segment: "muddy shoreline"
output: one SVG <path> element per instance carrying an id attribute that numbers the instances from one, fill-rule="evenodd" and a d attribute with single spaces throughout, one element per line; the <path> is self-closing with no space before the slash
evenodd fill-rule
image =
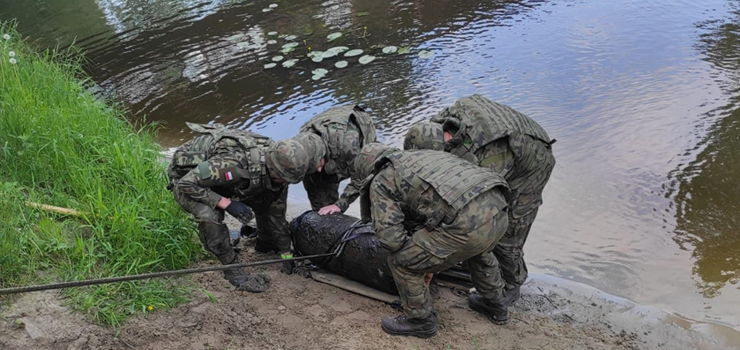
<path id="1" fill-rule="evenodd" d="M 546 275 L 533 274 L 522 290 L 522 298 L 511 310 L 510 323 L 500 327 L 468 309 L 465 293 L 439 286 L 435 286 L 434 301 L 440 315 L 439 334 L 429 340 L 388 336 L 379 327 L 381 317 L 398 313 L 389 305 L 317 282 L 297 274 L 289 276 L 279 273 L 279 266 L 263 266 L 249 271 L 266 273 L 273 278 L 269 291 L 259 294 L 234 291 L 217 271 L 175 279 L 172 283 L 188 283 L 194 286 L 191 302 L 175 308 L 138 314 L 117 331 L 97 325 L 81 314 L 72 312 L 57 291 L 28 293 L 0 307 L 0 349 L 208 349 L 540 349 L 740 349 L 740 333 L 728 327 L 686 320 L 657 309 L 636 304 L 585 285 Z M 248 242 L 243 242 L 242 261 L 264 260 L 273 256 L 255 252 Z M 299 205 L 290 210 L 292 216 L 306 208 Z M 201 261 L 198 266 L 216 264 L 216 260 Z M 236 228 L 234 220 L 229 225 Z"/>

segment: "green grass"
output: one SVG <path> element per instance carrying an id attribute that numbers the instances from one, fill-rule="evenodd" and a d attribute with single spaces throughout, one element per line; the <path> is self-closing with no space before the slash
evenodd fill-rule
<path id="1" fill-rule="evenodd" d="M 123 109 L 106 103 L 88 93 L 85 76 L 80 64 L 81 56 L 68 50 L 63 52 L 48 50 L 39 53 L 23 42 L 12 23 L 0 23 L 0 183 L 0 286 L 5 287 L 35 283 L 126 275 L 186 267 L 203 252 L 196 238 L 194 226 L 166 189 L 164 165 L 159 162 L 160 152 L 152 127 L 136 127 L 126 120 Z M 64 290 L 75 308 L 88 314 L 101 323 L 117 326 L 127 317 L 152 305 L 156 308 L 174 305 L 185 300 L 186 291 L 163 280 L 145 282 L 121 283 Z M 26 207 L 25 200 L 75 209 L 84 213 L 83 217 L 66 217 Z M 10 62 L 10 52 L 14 52 L 15 65 Z M 10 41 L 1 37 L 10 34 Z"/>

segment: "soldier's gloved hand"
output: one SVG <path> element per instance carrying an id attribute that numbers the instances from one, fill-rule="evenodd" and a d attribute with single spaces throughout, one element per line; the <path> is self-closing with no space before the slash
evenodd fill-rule
<path id="1" fill-rule="evenodd" d="M 232 201 L 225 209 L 226 211 L 237 219 L 244 224 L 248 223 L 254 216 L 253 212 L 248 206 L 241 202 L 236 201 Z"/>

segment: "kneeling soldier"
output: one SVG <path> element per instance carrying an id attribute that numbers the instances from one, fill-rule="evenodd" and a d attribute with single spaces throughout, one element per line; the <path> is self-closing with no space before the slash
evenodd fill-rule
<path id="1" fill-rule="evenodd" d="M 266 137 L 248 131 L 229 129 L 220 124 L 210 125 L 187 123 L 192 130 L 202 134 L 187 142 L 177 149 L 168 170 L 169 187 L 179 205 L 186 211 L 192 214 L 198 223 L 199 237 L 205 248 L 216 256 L 222 264 L 232 264 L 240 262 L 231 244 L 228 228 L 223 222 L 225 211 L 246 225 L 255 215 L 261 239 L 273 243 L 283 258 L 292 258 L 289 230 L 286 218 L 287 183 L 298 183 L 309 166 L 310 161 L 300 143 L 288 141 L 277 143 Z M 258 292 L 264 291 L 265 283 L 244 283 L 257 276 L 251 276 L 239 268 L 224 270 L 224 278 L 240 289 Z M 255 290 L 254 285 L 263 286 Z"/>
<path id="2" fill-rule="evenodd" d="M 379 243 L 390 252 L 388 262 L 398 288 L 405 314 L 397 317 L 386 317 L 381 321 L 384 332 L 395 335 L 411 335 L 419 337 L 431 337 L 437 333 L 436 318 L 424 279 L 426 274 L 439 272 L 462 262 L 468 265 L 473 283 L 480 295 L 469 295 L 470 307 L 484 314 L 495 323 L 504 324 L 508 318 L 508 311 L 504 302 L 503 282 L 493 278 L 499 266 L 491 251 L 507 228 L 507 206 L 504 195 L 508 188 L 503 178 L 496 173 L 449 154 L 432 150 L 403 151 L 375 143 L 364 147 L 353 163 L 358 176 L 365 178 L 362 188 L 361 206 L 363 219 L 373 221 Z"/>

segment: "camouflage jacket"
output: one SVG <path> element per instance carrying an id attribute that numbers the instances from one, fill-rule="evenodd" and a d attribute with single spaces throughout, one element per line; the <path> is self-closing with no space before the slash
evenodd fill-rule
<path id="1" fill-rule="evenodd" d="M 353 163 L 355 157 L 364 145 L 377 141 L 376 130 L 369 114 L 358 106 L 347 105 L 330 108 L 312 118 L 300 128 L 300 132 L 310 132 L 321 136 L 327 148 L 326 163 L 323 171 L 329 175 L 336 175 L 338 182 L 350 178 L 351 182 L 346 187 L 336 204 L 344 213 L 350 204 L 356 200 L 359 195 L 362 181 L 353 177 L 354 172 Z"/>
<path id="2" fill-rule="evenodd" d="M 283 190 L 286 185 L 277 185 L 272 182 L 266 170 L 264 156 L 264 151 L 273 142 L 269 138 L 248 131 L 228 129 L 219 124 L 205 125 L 187 123 L 195 131 L 203 134 L 180 146 L 175 153 L 168 169 L 171 185 L 177 187 L 179 191 L 193 199 L 214 207 L 223 196 L 237 201 L 244 200 L 268 192 L 278 192 Z"/>
<path id="3" fill-rule="evenodd" d="M 363 188 L 367 190 L 372 218 L 379 242 L 382 246 L 392 252 L 401 249 L 410 234 L 419 229 L 424 228 L 431 230 L 444 222 L 449 223 L 457 216 L 457 212 L 470 203 L 479 195 L 498 187 L 504 191 L 508 188 L 504 179 L 498 174 L 488 169 L 477 166 L 455 156 L 441 152 L 428 150 L 398 151 L 374 163 L 380 169 L 370 183 Z M 504 209 L 506 205 L 502 200 L 498 208 Z M 451 237 L 451 239 L 465 239 L 462 237 Z"/>

